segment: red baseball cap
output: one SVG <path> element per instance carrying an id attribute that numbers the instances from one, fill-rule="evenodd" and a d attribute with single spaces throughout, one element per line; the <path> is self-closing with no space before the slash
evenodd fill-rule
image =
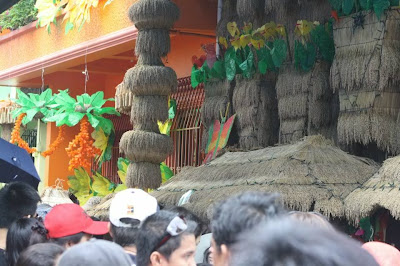
<path id="1" fill-rule="evenodd" d="M 44 223 L 45 227 L 48 231 L 48 236 L 51 238 L 59 238 L 68 236 L 83 232 L 92 235 L 102 235 L 108 233 L 108 222 L 101 222 L 93 221 L 79 205 L 75 204 L 59 204 L 52 208 L 52 210 L 46 215 Z"/>

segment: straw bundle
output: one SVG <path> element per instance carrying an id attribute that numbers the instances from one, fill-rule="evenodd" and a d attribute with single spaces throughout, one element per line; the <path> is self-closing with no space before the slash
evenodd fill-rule
<path id="1" fill-rule="evenodd" d="M 167 96 L 176 90 L 177 86 L 177 76 L 174 70 L 168 67 L 159 66 L 138 65 L 128 70 L 125 75 L 124 80 L 125 85 L 133 94 L 138 96 L 145 95 L 160 95 Z"/>
<path id="2" fill-rule="evenodd" d="M 275 76 L 270 76 L 266 78 L 259 76 L 254 77 L 252 80 L 247 80 L 237 76 L 235 88 L 233 92 L 233 108 L 237 116 L 235 126 L 239 136 L 239 146 L 243 149 L 251 149 L 263 147 L 274 144 L 278 141 L 278 136 L 279 124 L 277 114 L 277 107 L 275 87 Z"/>
<path id="3" fill-rule="evenodd" d="M 128 115 L 130 114 L 133 98 L 134 97 L 132 93 L 127 89 L 123 82 L 116 86 L 115 103 L 115 107 L 118 112 Z"/>
<path id="4" fill-rule="evenodd" d="M 398 201 L 400 194 L 400 155 L 386 160 L 378 173 L 377 173 L 360 187 L 356 189 L 346 197 L 345 201 L 346 211 L 347 218 L 355 223 L 361 218 L 371 215 L 377 208 L 384 208 L 390 211 L 390 213 L 395 219 L 400 219 L 400 202 Z"/>
<path id="5" fill-rule="evenodd" d="M 99 196 L 94 196 L 90 198 L 90 199 L 85 203 L 86 204 L 81 207 L 87 212 L 97 207 L 101 202 L 103 198 Z"/>
<path id="6" fill-rule="evenodd" d="M 157 121 L 166 121 L 168 118 L 168 101 L 166 96 L 135 96 L 132 103 L 131 116 L 131 121 L 133 125 L 142 124 L 140 125 L 151 124 L 157 124 Z"/>
<path id="7" fill-rule="evenodd" d="M 4 104 L 0 102 L 0 124 L 14 124 L 15 122 L 15 118 L 12 117 L 12 112 L 18 108 L 20 107 L 10 101 L 9 101 Z"/>
<path id="8" fill-rule="evenodd" d="M 228 152 L 214 160 L 209 164 L 198 167 L 189 167 L 184 169 L 156 191 L 151 193 L 163 204 L 177 204 L 180 197 L 191 188 L 195 190 L 189 202 L 192 210 L 207 220 L 207 210 L 216 202 L 238 193 L 246 191 L 259 191 L 276 192 L 281 193 L 285 204 L 288 208 L 304 211 L 322 211 L 324 215 L 338 217 L 345 216 L 344 198 L 353 190 L 375 174 L 379 166 L 372 161 L 350 155 L 335 147 L 332 142 L 325 139 L 321 136 L 312 136 L 294 144 L 266 148 L 249 152 Z"/>
<path id="9" fill-rule="evenodd" d="M 150 29 L 148 30 L 141 30 L 137 38 L 135 48 L 135 54 L 138 55 L 145 53 L 151 54 L 155 56 L 161 57 L 165 57 L 169 53 L 170 49 L 170 38 L 168 29 Z"/>
<path id="10" fill-rule="evenodd" d="M 252 22 L 254 27 L 258 27 L 262 25 L 263 24 L 262 17 L 262 12 L 264 8 L 264 0 L 237 0 L 236 8 L 237 12 L 238 15 L 241 20 L 245 22 Z"/>
<path id="11" fill-rule="evenodd" d="M 125 134 L 121 138 L 119 146 L 121 151 L 126 154 L 128 159 L 135 162 L 148 162 L 156 164 L 163 162 L 168 155 L 172 152 L 173 148 L 173 144 L 172 140 L 169 136 L 155 133 L 153 132 L 148 132 L 135 130 L 133 131 L 129 131 Z"/>
<path id="12" fill-rule="evenodd" d="M 400 84 L 400 78 L 398 74 L 400 70 L 400 15 L 397 10 L 388 11 L 379 21 L 373 11 L 365 15 L 364 29 L 358 28 L 353 31 L 353 25 L 354 21 L 352 17 L 342 18 L 334 27 L 334 37 L 336 48 L 336 56 L 331 71 L 331 81 L 333 90 L 359 91 L 364 90 L 397 91 Z"/>
<path id="13" fill-rule="evenodd" d="M 109 221 L 109 209 L 112 201 L 115 195 L 115 193 L 112 193 L 102 198 L 102 199 L 99 204 L 95 206 L 95 207 L 88 210 L 87 213 L 90 216 L 96 217 L 102 221 Z"/>
<path id="14" fill-rule="evenodd" d="M 236 9 L 237 0 L 223 0 L 223 5 L 222 9 L 221 18 L 219 22 L 218 23 L 216 32 L 218 36 L 222 36 L 226 37 L 230 36 L 230 35 L 227 29 L 227 24 L 230 22 L 235 22 L 239 23 L 239 18 L 237 14 Z"/>
<path id="15" fill-rule="evenodd" d="M 322 133 L 329 138 L 333 137 L 330 128 L 335 126 L 335 116 L 332 112 L 335 98 L 329 86 L 329 74 L 330 64 L 323 62 L 317 62 L 312 70 L 306 73 L 302 72 L 291 65 L 285 65 L 281 68 L 276 86 L 278 101 L 278 109 L 281 126 L 280 133 L 280 143 L 289 143 L 298 140 L 304 136 L 313 134 Z"/>
<path id="16" fill-rule="evenodd" d="M 158 188 L 161 183 L 161 179 L 160 164 L 154 164 L 146 162 L 137 162 L 139 163 L 132 162 L 128 167 L 126 179 L 126 185 L 129 187 L 137 187 L 143 189 L 148 189 L 146 188 L 154 189 Z"/>
<path id="17" fill-rule="evenodd" d="M 73 203 L 69 197 L 69 194 L 67 190 L 64 190 L 60 187 L 48 187 L 42 192 L 41 197 L 42 204 L 43 203 L 51 205 L 49 206 L 54 206 L 60 204 L 69 203 Z"/>
<path id="18" fill-rule="evenodd" d="M 180 14 L 179 9 L 175 3 L 169 0 L 143 0 L 135 3 L 130 7 L 129 12 L 129 16 L 130 20 L 134 23 L 136 28 L 140 30 L 145 29 L 164 28 L 168 29 L 172 28 L 174 23 L 179 19 Z"/>
<path id="19" fill-rule="evenodd" d="M 143 53 L 138 56 L 138 61 L 136 65 L 138 66 L 141 65 L 160 66 L 164 66 L 162 59 L 160 57 L 156 56 L 147 53 Z"/>

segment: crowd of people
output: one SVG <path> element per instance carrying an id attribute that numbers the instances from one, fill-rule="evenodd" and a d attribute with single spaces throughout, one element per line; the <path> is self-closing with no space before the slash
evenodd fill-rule
<path id="1" fill-rule="evenodd" d="M 211 221 L 209 225 L 185 208 L 173 206 L 160 209 L 156 199 L 140 189 L 127 189 L 116 194 L 111 203 L 109 213 L 109 222 L 96 220 L 88 216 L 78 204 L 60 204 L 53 207 L 42 203 L 37 192 L 27 184 L 17 182 L 8 184 L 0 190 L 0 266 L 76 266 L 80 265 L 97 266 L 109 265 L 128 266 L 192 266 L 196 265 L 237 266 L 253 265 L 290 266 L 320 266 L 353 265 L 357 266 L 392 265 L 400 265 L 400 252 L 392 246 L 377 242 L 361 243 L 337 231 L 324 216 L 318 213 L 288 212 L 282 205 L 278 195 L 259 192 L 245 192 L 239 195 L 235 195 L 215 205 Z"/>

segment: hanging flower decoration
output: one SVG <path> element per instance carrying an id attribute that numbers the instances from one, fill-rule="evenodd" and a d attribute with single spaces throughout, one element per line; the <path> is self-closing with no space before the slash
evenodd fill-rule
<path id="1" fill-rule="evenodd" d="M 55 104 L 55 97 L 52 93 L 52 89 L 48 89 L 40 94 L 29 93 L 28 95 L 21 91 L 17 91 L 18 99 L 13 99 L 14 102 L 20 106 L 20 107 L 13 112 L 13 116 L 18 118 L 13 129 L 11 143 L 18 143 L 19 146 L 25 149 L 30 153 L 36 152 L 36 149 L 30 148 L 28 144 L 20 136 L 20 132 L 21 124 L 25 125 L 30 122 L 35 118 L 41 119 L 43 122 L 48 116 L 52 116 L 56 111 L 50 107 Z M 54 142 L 50 144 L 49 149 L 41 153 L 45 157 L 52 154 L 59 146 L 62 142 L 64 138 L 64 134 L 65 130 L 60 128 L 59 133 L 57 138 Z"/>
<path id="2" fill-rule="evenodd" d="M 70 143 L 66 150 L 70 158 L 69 169 L 72 170 L 81 167 L 90 167 L 91 158 L 100 158 L 99 160 L 103 161 L 111 158 L 111 152 L 111 148 L 113 144 L 113 140 L 114 128 L 113 124 L 110 120 L 103 117 L 104 114 L 117 115 L 121 115 L 112 107 L 102 107 L 108 101 L 112 101 L 115 99 L 104 99 L 104 94 L 101 90 L 92 95 L 84 94 L 77 96 L 76 100 L 68 94 L 68 90 L 64 90 L 59 92 L 54 99 L 55 103 L 52 107 L 57 108 L 57 112 L 52 116 L 45 119 L 49 122 L 56 122 L 57 127 L 65 125 L 72 127 L 80 123 L 80 131 Z M 103 132 L 108 139 L 106 145 L 99 145 L 104 148 L 101 150 L 95 147 L 94 142 L 89 133 L 89 126 L 98 131 L 92 136 L 103 136 L 99 132 Z M 101 143 L 100 139 L 97 143 Z"/>

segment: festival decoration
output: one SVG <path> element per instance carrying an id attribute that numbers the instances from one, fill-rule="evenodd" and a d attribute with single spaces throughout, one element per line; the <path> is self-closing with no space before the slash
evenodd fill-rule
<path id="1" fill-rule="evenodd" d="M 169 98 L 168 103 L 169 110 L 168 111 L 168 120 L 165 122 L 158 121 L 158 123 L 159 129 L 161 134 L 170 135 L 170 130 L 173 123 L 173 120 L 175 116 L 177 107 L 175 99 Z"/>
<path id="2" fill-rule="evenodd" d="M 327 62 L 332 63 L 335 53 L 335 47 L 333 39 L 333 34 L 332 21 L 327 22 L 325 25 L 322 25 L 318 22 L 312 22 L 304 20 L 299 20 L 296 25 L 295 34 L 298 39 L 299 40 L 295 40 L 294 59 L 296 67 L 305 71 L 310 71 L 314 67 L 316 60 L 322 60 Z"/>
<path id="3" fill-rule="evenodd" d="M 28 143 L 21 138 L 20 133 L 20 129 L 22 122 L 26 115 L 26 113 L 21 113 L 16 120 L 13 130 L 11 134 L 11 138 L 10 142 L 16 144 L 20 147 L 24 149 L 29 153 L 33 153 L 36 152 L 36 149 L 32 148 L 30 148 Z"/>
<path id="4" fill-rule="evenodd" d="M 113 107 L 102 107 L 108 101 L 113 101 L 113 99 L 104 99 L 104 93 L 101 91 L 97 92 L 92 95 L 84 94 L 77 96 L 76 100 L 69 95 L 67 90 L 62 90 L 54 98 L 55 103 L 51 107 L 56 108 L 57 112 L 52 116 L 45 119 L 45 121 L 56 122 L 56 126 L 61 126 L 66 125 L 70 127 L 74 126 L 80 123 L 80 131 L 70 143 L 66 150 L 70 158 L 69 171 L 81 167 L 90 167 L 90 160 L 95 157 L 102 162 L 111 158 L 111 149 L 114 139 L 114 128 L 112 122 L 101 115 L 105 114 L 120 115 Z M 89 133 L 89 126 L 91 126 L 97 131 L 92 135 L 98 138 L 96 146 Z M 99 139 L 104 133 L 107 140 L 107 146 L 104 146 L 104 140 Z"/>
<path id="5" fill-rule="evenodd" d="M 337 12 L 339 16 L 347 16 L 353 13 L 356 13 L 362 11 L 373 11 L 380 20 L 382 14 L 392 6 L 399 6 L 399 0 L 329 0 L 330 3 L 333 9 Z"/>
<path id="6" fill-rule="evenodd" d="M 192 86 L 195 89 L 201 82 L 207 82 L 212 79 L 224 79 L 233 80 L 238 73 L 249 80 L 257 73 L 265 74 L 269 71 L 277 71 L 286 58 L 287 53 L 286 34 L 285 26 L 275 24 L 274 22 L 270 22 L 255 30 L 250 22 L 245 24 L 241 32 L 238 28 L 236 22 L 231 22 L 227 24 L 227 28 L 231 37 L 229 41 L 224 37 L 219 37 L 218 41 L 220 46 L 224 52 L 223 58 L 217 60 L 211 68 L 206 60 L 201 67 L 199 66 L 200 60 L 194 60 L 191 74 Z M 197 59 L 197 57 L 192 58 Z"/>

